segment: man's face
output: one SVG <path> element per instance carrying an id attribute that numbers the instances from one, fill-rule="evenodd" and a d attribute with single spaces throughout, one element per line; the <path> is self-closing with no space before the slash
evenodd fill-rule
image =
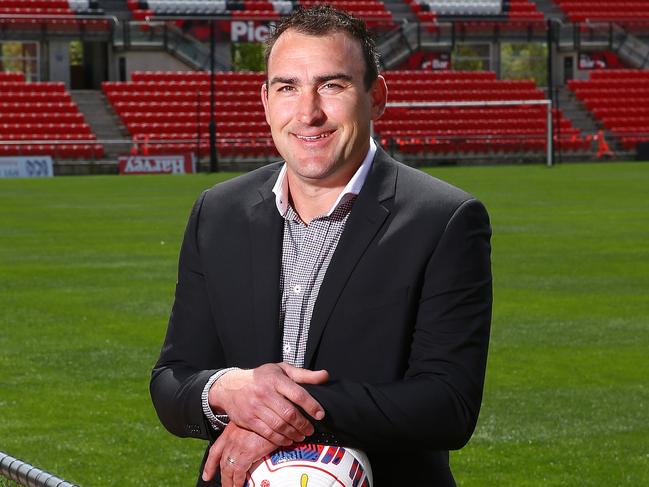
<path id="1" fill-rule="evenodd" d="M 268 87 L 262 86 L 262 98 L 267 122 L 270 126 L 275 145 L 286 162 L 291 173 L 305 182 L 324 186 L 339 184 L 350 177 L 363 159 L 369 148 L 370 121 L 378 119 L 383 113 L 387 97 L 387 89 L 382 77 L 376 80 L 368 92 L 364 84 L 365 64 L 359 43 L 344 33 L 336 33 L 321 37 L 315 37 L 288 30 L 279 37 L 272 49 L 268 63 Z"/>

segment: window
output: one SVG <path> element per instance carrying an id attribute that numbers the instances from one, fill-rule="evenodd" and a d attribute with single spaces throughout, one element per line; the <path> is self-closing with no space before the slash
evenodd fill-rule
<path id="1" fill-rule="evenodd" d="M 458 70 L 480 71 L 485 70 L 490 70 L 490 45 L 486 44 L 457 44 L 451 55 L 453 69 Z"/>
<path id="2" fill-rule="evenodd" d="M 39 47 L 37 42 L 0 42 L 0 71 L 11 72 L 23 72 L 27 81 L 36 81 L 40 80 L 39 61 Z"/>

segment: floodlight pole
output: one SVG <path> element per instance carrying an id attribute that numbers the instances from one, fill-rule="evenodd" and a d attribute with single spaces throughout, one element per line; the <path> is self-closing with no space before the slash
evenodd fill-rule
<path id="1" fill-rule="evenodd" d="M 554 54 L 553 50 L 554 38 L 554 21 L 548 18 L 547 25 L 547 82 L 550 104 L 548 116 L 549 133 L 547 138 L 548 142 L 548 155 L 547 166 L 550 167 L 554 165 L 555 160 L 554 133 L 552 109 L 555 105 L 554 72 L 553 66 L 554 62 Z"/>
<path id="2" fill-rule="evenodd" d="M 218 163 L 216 147 L 216 133 L 215 110 L 215 32 L 214 19 L 210 19 L 210 100 L 210 116 L 209 127 L 210 149 L 210 172 L 218 172 Z"/>
<path id="3" fill-rule="evenodd" d="M 197 96 L 196 103 L 196 158 L 197 164 L 196 169 L 198 173 L 200 170 L 201 140 L 201 92 L 199 87 L 196 92 Z"/>

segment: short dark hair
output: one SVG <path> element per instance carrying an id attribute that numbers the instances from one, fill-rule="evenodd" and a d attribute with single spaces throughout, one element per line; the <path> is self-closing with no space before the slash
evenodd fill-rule
<path id="1" fill-rule="evenodd" d="M 374 39 L 363 21 L 344 11 L 338 10 L 327 5 L 320 5 L 310 8 L 300 7 L 291 15 L 282 19 L 278 25 L 272 30 L 266 41 L 264 57 L 266 65 L 266 73 L 268 69 L 268 62 L 273 46 L 281 35 L 288 30 L 294 30 L 299 33 L 312 36 L 322 36 L 340 32 L 345 33 L 359 42 L 365 62 L 366 68 L 364 78 L 365 88 L 369 89 L 378 76 L 380 67 L 379 62 L 379 56 Z"/>

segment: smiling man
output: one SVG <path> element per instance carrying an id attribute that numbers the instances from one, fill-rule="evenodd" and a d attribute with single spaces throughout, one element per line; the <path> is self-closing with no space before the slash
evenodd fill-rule
<path id="1" fill-rule="evenodd" d="M 262 88 L 262 101 L 276 147 L 285 159 L 288 184 L 293 202 L 303 207 L 296 207 L 297 213 L 307 222 L 329 209 L 362 163 L 370 148 L 370 121 L 378 119 L 383 113 L 387 99 L 385 80 L 373 68 L 370 81 L 365 76 L 366 68 L 360 43 L 344 32 L 332 32 L 324 36 L 313 36 L 294 29 L 287 29 L 273 42 L 268 61 L 268 82 Z"/>
<path id="2" fill-rule="evenodd" d="M 371 123 L 383 114 L 388 96 L 385 80 L 379 75 L 376 48 L 362 21 L 327 6 L 298 11 L 275 28 L 267 44 L 267 80 L 261 88 L 261 97 L 274 142 L 284 160 L 218 185 L 203 193 L 193 207 L 181 251 L 175 299 L 164 345 L 152 375 L 151 394 L 160 419 L 172 433 L 210 440 L 197 485 L 241 487 L 252 464 L 271 451 L 303 441 L 342 445 L 364 450 L 371 461 L 375 486 L 455 486 L 447 451 L 463 447 L 471 436 L 477 420 L 483 387 L 491 313 L 490 228 L 486 209 L 471 195 L 391 159 L 370 137 Z"/>

